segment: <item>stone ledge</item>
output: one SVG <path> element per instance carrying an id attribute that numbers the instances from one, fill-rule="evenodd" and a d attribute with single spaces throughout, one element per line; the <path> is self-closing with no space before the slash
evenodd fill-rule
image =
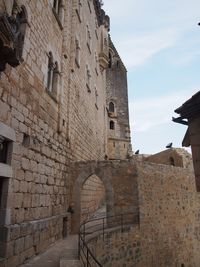
<path id="1" fill-rule="evenodd" d="M 79 260 L 71 260 L 61 259 L 60 262 L 60 267 L 81 267 L 81 264 Z"/>
<path id="2" fill-rule="evenodd" d="M 13 129 L 6 125 L 1 122 L 0 123 L 0 135 L 14 142 L 16 141 L 15 131 Z"/>
<path id="3" fill-rule="evenodd" d="M 11 178 L 13 175 L 12 167 L 6 164 L 0 163 L 0 177 L 2 177 Z"/>

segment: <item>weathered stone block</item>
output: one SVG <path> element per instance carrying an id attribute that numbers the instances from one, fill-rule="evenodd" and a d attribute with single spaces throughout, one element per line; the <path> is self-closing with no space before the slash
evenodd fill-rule
<path id="1" fill-rule="evenodd" d="M 14 254 L 17 255 L 24 250 L 24 237 L 23 237 L 21 238 L 20 238 L 16 240 L 15 239 L 14 248 Z"/>
<path id="2" fill-rule="evenodd" d="M 26 158 L 22 158 L 22 168 L 25 170 L 30 170 L 30 161 Z"/>
<path id="3" fill-rule="evenodd" d="M 14 199 L 13 206 L 16 208 L 21 208 L 22 207 L 23 199 L 23 193 L 14 193 L 13 195 Z"/>
<path id="4" fill-rule="evenodd" d="M 11 226 L 10 229 L 10 239 L 13 240 L 14 240 L 20 237 L 20 225 L 19 224 L 15 224 Z"/>
<path id="5" fill-rule="evenodd" d="M 26 250 L 32 247 L 33 245 L 33 236 L 31 235 L 27 235 L 29 236 L 25 236 L 24 241 L 24 249 Z"/>

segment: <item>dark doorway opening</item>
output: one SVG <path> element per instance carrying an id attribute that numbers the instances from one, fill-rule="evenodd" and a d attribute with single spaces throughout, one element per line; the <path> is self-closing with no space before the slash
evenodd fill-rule
<path id="1" fill-rule="evenodd" d="M 63 219 L 63 238 L 66 238 L 68 234 L 68 219 L 69 218 L 65 217 Z"/>

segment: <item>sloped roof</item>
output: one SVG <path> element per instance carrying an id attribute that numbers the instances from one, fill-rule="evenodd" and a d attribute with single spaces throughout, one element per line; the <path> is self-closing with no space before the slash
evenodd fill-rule
<path id="1" fill-rule="evenodd" d="M 188 119 L 193 118 L 200 115 L 200 91 L 199 91 L 188 100 L 180 107 L 175 110 L 176 113 L 180 114 L 181 118 L 186 118 Z"/>

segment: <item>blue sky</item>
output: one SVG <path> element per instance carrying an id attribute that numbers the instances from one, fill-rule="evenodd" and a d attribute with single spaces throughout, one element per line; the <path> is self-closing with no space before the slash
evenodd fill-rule
<path id="1" fill-rule="evenodd" d="M 200 90 L 200 27 L 197 25 L 200 20 L 200 0 L 170 0 L 166 1 L 152 0 L 104 0 L 104 9 L 111 19 L 111 37 L 128 71 L 129 109 L 133 151 L 140 149 L 140 153 L 152 154 L 164 150 L 168 143 L 173 142 L 173 147 L 181 147 L 181 143 L 187 127 L 171 121 L 172 116 L 179 116 L 173 112 L 177 108 L 195 93 Z"/>

